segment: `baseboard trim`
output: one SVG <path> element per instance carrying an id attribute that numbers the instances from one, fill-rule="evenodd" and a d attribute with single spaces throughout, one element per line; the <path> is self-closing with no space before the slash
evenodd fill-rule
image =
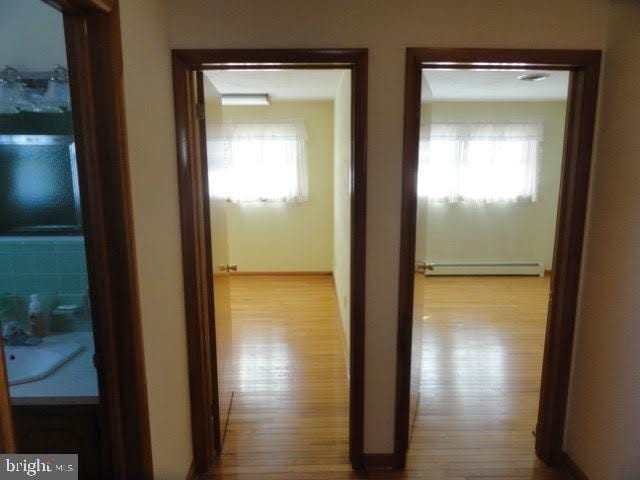
<path id="1" fill-rule="evenodd" d="M 329 271 L 239 271 L 235 272 L 232 272 L 231 276 L 331 276 L 333 272 Z"/>
<path id="2" fill-rule="evenodd" d="M 192 461 L 189 469 L 185 478 L 185 480 L 197 480 L 198 477 L 196 469 L 195 461 Z"/>
<path id="3" fill-rule="evenodd" d="M 331 272 L 333 288 L 336 302 L 338 324 L 338 328 L 340 332 L 341 342 L 345 360 L 345 364 L 346 374 L 349 381 L 350 381 L 350 366 L 349 347 L 347 336 L 344 327 L 343 320 L 341 315 L 340 304 L 340 300 L 335 279 L 335 275 Z"/>
<path id="4" fill-rule="evenodd" d="M 392 453 L 364 453 L 362 456 L 362 463 L 366 471 L 385 470 L 395 470 L 404 468 L 403 459 L 398 454 Z"/>
<path id="5" fill-rule="evenodd" d="M 565 451 L 563 454 L 563 463 L 566 469 L 572 477 L 576 480 L 589 480 L 585 473 L 581 469 Z"/>

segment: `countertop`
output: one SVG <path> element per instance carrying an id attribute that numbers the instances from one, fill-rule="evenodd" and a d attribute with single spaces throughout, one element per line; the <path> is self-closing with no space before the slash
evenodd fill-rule
<path id="1" fill-rule="evenodd" d="M 82 351 L 46 378 L 32 382 L 10 386 L 11 405 L 64 405 L 97 404 L 99 399 L 96 370 L 93 365 L 94 344 L 92 332 L 71 332 L 69 333 L 53 334 L 43 338 L 42 347 L 48 344 L 73 342 L 84 346 Z"/>

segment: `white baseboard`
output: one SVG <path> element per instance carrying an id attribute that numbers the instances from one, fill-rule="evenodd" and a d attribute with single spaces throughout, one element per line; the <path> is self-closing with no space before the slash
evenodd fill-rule
<path id="1" fill-rule="evenodd" d="M 475 275 L 479 276 L 500 275 L 544 276 L 545 269 L 543 263 L 529 262 L 497 263 L 433 263 L 425 262 L 433 267 L 433 270 L 428 269 L 425 273 L 426 276 L 471 276 Z"/>

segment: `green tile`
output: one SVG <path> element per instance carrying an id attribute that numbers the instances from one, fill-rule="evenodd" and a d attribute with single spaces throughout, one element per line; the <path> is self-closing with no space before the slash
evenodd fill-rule
<path id="1" fill-rule="evenodd" d="M 46 240 L 29 240 L 23 242 L 21 251 L 30 252 L 55 252 L 55 242 L 51 240 Z"/>
<path id="2" fill-rule="evenodd" d="M 56 251 L 60 252 L 73 251 L 84 251 L 84 237 L 72 237 L 68 239 L 56 240 L 55 247 Z"/>
<path id="3" fill-rule="evenodd" d="M 25 274 L 31 274 L 35 273 L 35 266 L 34 257 L 33 253 L 25 252 L 17 252 L 12 254 L 12 267 L 14 275 Z"/>
<path id="4" fill-rule="evenodd" d="M 59 279 L 58 275 L 52 274 L 37 274 L 36 277 L 36 287 L 37 293 L 44 294 L 48 294 L 53 295 L 59 293 Z"/>
<path id="5" fill-rule="evenodd" d="M 37 274 L 54 274 L 58 273 L 57 268 L 56 255 L 53 253 L 39 252 L 33 253 L 34 259 L 34 272 Z"/>
<path id="6" fill-rule="evenodd" d="M 9 275 L 0 274 L 0 295 L 5 294 L 14 294 L 15 292 L 13 276 Z"/>
<path id="7" fill-rule="evenodd" d="M 57 272 L 61 274 L 81 274 L 85 269 L 84 265 L 85 261 L 81 252 L 77 251 L 66 251 L 62 252 L 56 252 Z"/>
<path id="8" fill-rule="evenodd" d="M 87 261 L 84 253 L 81 254 L 80 263 L 80 273 L 81 273 L 86 276 L 88 275 Z"/>
<path id="9" fill-rule="evenodd" d="M 79 294 L 83 292 L 86 288 L 86 276 L 79 274 L 67 274 L 63 275 L 60 275 L 60 283 L 59 292 L 62 294 Z"/>
<path id="10" fill-rule="evenodd" d="M 13 253 L 18 252 L 22 250 L 22 242 L 18 240 L 0 240 L 0 252 L 7 253 Z"/>
<path id="11" fill-rule="evenodd" d="M 20 274 L 14 276 L 14 285 L 16 294 L 21 295 L 28 295 L 36 292 L 36 276 L 32 274 Z"/>
<path id="12" fill-rule="evenodd" d="M 0 275 L 13 275 L 13 267 L 12 269 L 13 262 L 12 260 L 13 254 L 7 253 L 0 253 Z"/>

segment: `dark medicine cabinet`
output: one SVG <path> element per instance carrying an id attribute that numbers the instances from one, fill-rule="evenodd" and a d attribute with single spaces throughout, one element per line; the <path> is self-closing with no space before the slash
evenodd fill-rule
<path id="1" fill-rule="evenodd" d="M 18 114 L 0 115 L 0 212 L 0 235 L 79 235 L 82 231 L 80 199 L 71 113 L 39 113 L 22 112 Z"/>

